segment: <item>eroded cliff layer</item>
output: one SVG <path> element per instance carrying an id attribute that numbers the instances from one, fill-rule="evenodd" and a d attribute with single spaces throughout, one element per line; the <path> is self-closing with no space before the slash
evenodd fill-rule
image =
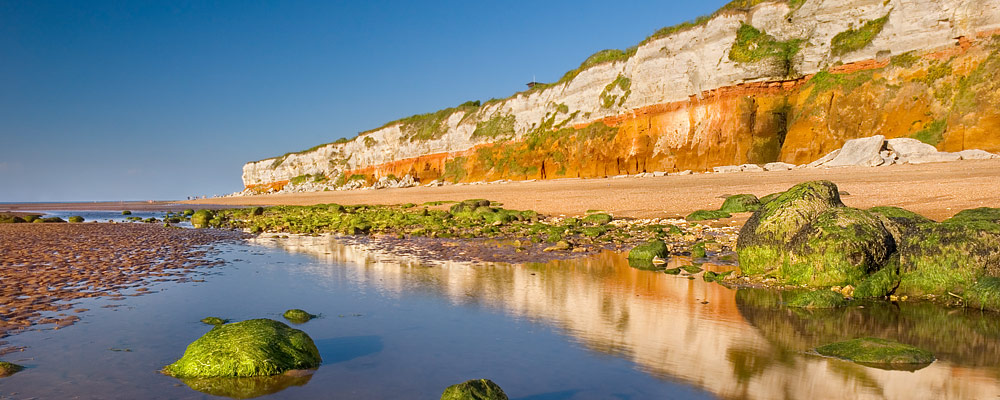
<path id="1" fill-rule="evenodd" d="M 421 182 L 442 179 L 453 181 L 594 177 L 656 171 L 705 170 L 714 166 L 779 161 L 802 164 L 841 146 L 846 140 L 879 134 L 889 137 L 915 137 L 948 152 L 974 148 L 1000 151 L 1000 92 L 997 79 L 1000 67 L 1000 0 L 798 0 L 783 2 L 737 0 L 707 19 L 661 30 L 631 50 L 598 52 L 555 84 L 542 84 L 504 100 L 475 103 L 396 121 L 357 137 L 274 158 L 248 163 L 243 168 L 244 185 L 261 190 L 279 189 L 289 181 L 317 180 L 340 184 L 353 178 L 372 181 L 384 176 L 410 176 Z"/>

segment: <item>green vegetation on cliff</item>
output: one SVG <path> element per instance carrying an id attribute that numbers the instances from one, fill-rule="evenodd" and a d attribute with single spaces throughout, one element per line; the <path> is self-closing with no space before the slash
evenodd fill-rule
<path id="1" fill-rule="evenodd" d="M 831 41 L 831 52 L 835 57 L 859 50 L 869 45 L 882 30 L 889 17 L 888 14 L 880 18 L 865 22 L 863 26 L 857 29 L 850 29 L 837 34 Z"/>
<path id="2" fill-rule="evenodd" d="M 770 59 L 776 60 L 786 67 L 786 75 L 791 75 L 791 61 L 801 49 L 802 39 L 793 39 L 785 41 L 780 41 L 749 24 L 743 23 L 737 31 L 737 37 L 729 53 L 729 58 L 733 61 L 744 63 L 752 63 Z"/>

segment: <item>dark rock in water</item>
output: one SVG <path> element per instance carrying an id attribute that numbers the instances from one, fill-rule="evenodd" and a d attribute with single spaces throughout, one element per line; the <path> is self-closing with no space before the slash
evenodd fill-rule
<path id="1" fill-rule="evenodd" d="M 739 194 L 727 197 L 720 209 L 720 211 L 731 213 L 754 212 L 761 206 L 761 202 L 754 194 Z"/>
<path id="2" fill-rule="evenodd" d="M 721 280 L 732 273 L 734 271 L 719 272 L 719 273 L 711 271 L 706 271 L 703 275 L 703 280 L 707 282 L 713 282 Z"/>
<path id="3" fill-rule="evenodd" d="M 228 322 L 228 321 L 229 320 L 216 317 L 205 317 L 207 318 L 203 318 L 200 322 L 210 325 L 222 325 Z"/>
<path id="4" fill-rule="evenodd" d="M 761 206 L 749 219 L 741 229 L 737 245 L 737 252 L 742 273 L 752 275 L 761 275 L 781 266 L 784 262 L 787 245 L 796 234 L 819 214 L 829 209 L 843 206 L 836 185 L 828 181 L 813 181 L 797 185 Z"/>
<path id="5" fill-rule="evenodd" d="M 18 372 L 22 371 L 25 367 L 19 365 L 4 361 L 0 361 L 0 378 L 10 376 Z"/>
<path id="6" fill-rule="evenodd" d="M 293 323 L 300 324 L 307 322 L 317 316 L 300 309 L 290 309 L 283 312 L 283 317 Z"/>
<path id="7" fill-rule="evenodd" d="M 635 246 L 628 254 L 628 259 L 633 260 L 643 260 L 652 261 L 654 257 L 665 258 L 669 256 L 669 249 L 666 244 L 666 243 L 661 240 L 654 240 Z"/>
<path id="8" fill-rule="evenodd" d="M 929 364 L 935 359 L 932 353 L 912 346 L 884 339 L 868 337 L 856 339 L 824 345 L 816 348 L 817 352 L 822 355 L 846 359 L 857 363 L 870 364 Z"/>
<path id="9" fill-rule="evenodd" d="M 307 370 L 305 374 L 295 373 L 303 370 L 290 370 L 283 374 L 270 376 L 246 377 L 187 378 L 180 379 L 183 383 L 195 390 L 212 395 L 240 399 L 250 399 L 276 393 L 293 386 L 302 386 L 308 383 L 312 377 L 312 371 Z"/>
<path id="10" fill-rule="evenodd" d="M 252 209 L 251 214 L 253 216 L 260 216 L 263 214 L 264 210 L 264 208 L 262 207 L 256 207 Z"/>
<path id="11" fill-rule="evenodd" d="M 829 209 L 822 212 L 804 226 L 791 240 L 786 248 L 787 259 L 781 265 L 781 275 L 785 283 L 824 286 L 850 284 L 861 281 L 870 273 L 877 271 L 885 264 L 891 254 L 896 250 L 893 238 L 878 219 L 867 212 L 851 208 L 842 207 Z"/>
<path id="12" fill-rule="evenodd" d="M 787 306 L 801 308 L 836 308 L 846 305 L 846 301 L 842 294 L 829 290 L 824 290 L 820 290 L 812 291 L 795 294 L 789 294 L 793 297 L 787 302 Z"/>
<path id="13" fill-rule="evenodd" d="M 687 265 L 680 268 L 689 273 L 692 274 L 696 274 L 703 271 L 703 270 L 700 266 L 696 265 Z"/>
<path id="14" fill-rule="evenodd" d="M 686 221 L 701 221 L 719 219 L 732 217 L 728 212 L 717 210 L 698 210 L 693 212 L 686 217 Z"/>
<path id="15" fill-rule="evenodd" d="M 498 385 L 490 380 L 486 379 L 476 379 L 447 387 L 441 396 L 441 400 L 506 400 L 509 398 Z"/>
<path id="16" fill-rule="evenodd" d="M 316 368 L 321 364 L 321 357 L 313 341 L 307 334 L 277 321 L 266 319 L 255 319 L 220 326 L 213 329 L 189 345 L 181 359 L 165 367 L 163 373 L 179 378 L 226 377 L 244 377 L 277 375 L 289 370 Z"/>

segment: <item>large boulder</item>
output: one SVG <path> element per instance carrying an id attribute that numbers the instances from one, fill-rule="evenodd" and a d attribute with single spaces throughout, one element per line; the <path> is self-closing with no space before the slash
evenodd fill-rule
<path id="1" fill-rule="evenodd" d="M 761 202 L 754 194 L 738 194 L 726 198 L 722 206 L 720 207 L 720 211 L 728 213 L 736 213 L 756 211 L 760 206 Z"/>
<path id="2" fill-rule="evenodd" d="M 960 151 L 956 153 L 960 156 L 962 160 L 976 160 L 989 159 L 1000 158 L 997 154 L 992 153 L 981 150 L 975 149 L 966 150 Z"/>
<path id="3" fill-rule="evenodd" d="M 900 163 L 905 163 L 912 157 L 919 156 L 925 154 L 931 154 L 939 152 L 934 146 L 925 143 L 919 140 L 911 138 L 894 138 L 886 141 L 886 145 L 887 149 L 893 151 L 897 156 Z"/>
<path id="4" fill-rule="evenodd" d="M 884 161 L 880 153 L 885 146 L 885 137 L 881 135 L 876 135 L 871 137 L 848 140 L 841 149 L 840 153 L 833 159 L 823 165 L 831 167 L 846 166 L 868 166 L 870 167 L 882 165 Z"/>
<path id="5" fill-rule="evenodd" d="M 197 211 L 191 215 L 191 221 L 192 225 L 196 228 L 207 228 L 210 224 L 211 221 L 215 218 L 215 214 L 210 210 L 206 210 L 202 209 Z"/>
<path id="6" fill-rule="evenodd" d="M 277 375 L 290 370 L 316 368 L 321 364 L 321 358 L 317 348 L 311 338 L 303 332 L 292 328 L 280 322 L 268 319 L 254 319 L 216 327 L 189 345 L 182 358 L 164 368 L 164 373 L 179 378 L 220 377 L 244 377 Z"/>
<path id="7" fill-rule="evenodd" d="M 958 219 L 953 219 L 944 222 L 920 224 L 912 234 L 904 236 L 898 244 L 900 260 L 900 282 L 898 293 L 911 295 L 961 293 L 985 276 L 1000 277 L 1000 224 L 987 221 Z"/>
<path id="8" fill-rule="evenodd" d="M 791 284 L 804 284 L 812 286 L 825 286 L 853 284 L 880 269 L 895 250 L 895 241 L 879 220 L 866 211 L 844 207 L 839 207 L 823 211 L 801 229 L 789 242 L 786 260 L 781 267 L 781 276 L 784 282 Z"/>
<path id="9" fill-rule="evenodd" d="M 836 185 L 828 181 L 813 181 L 797 185 L 765 203 L 751 216 L 741 229 L 736 249 L 739 259 L 741 271 L 745 274 L 763 274 L 769 271 L 775 270 L 783 264 L 788 250 L 788 244 L 796 234 L 819 214 L 829 209 L 843 206 Z"/>
<path id="10" fill-rule="evenodd" d="M 450 386 L 442 393 L 441 400 L 507 400 L 508 396 L 503 391 L 497 384 L 488 379 L 477 379 Z"/>
<path id="11" fill-rule="evenodd" d="M 665 242 L 661 240 L 654 240 L 636 246 L 628 252 L 628 260 L 645 261 L 651 261 L 657 257 L 666 259 L 669 255 L 669 249 Z"/>

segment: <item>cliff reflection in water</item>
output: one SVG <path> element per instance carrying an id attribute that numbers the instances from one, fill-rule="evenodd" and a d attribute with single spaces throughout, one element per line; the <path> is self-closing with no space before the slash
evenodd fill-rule
<path id="1" fill-rule="evenodd" d="M 780 293 L 758 290 L 733 290 L 701 280 L 630 268 L 624 256 L 610 252 L 588 258 L 527 265 L 436 263 L 430 267 L 415 257 L 401 256 L 367 246 L 345 245 L 329 237 L 256 238 L 255 243 L 313 255 L 324 261 L 311 267 L 310 273 L 335 280 L 357 275 L 366 284 L 391 294 L 412 291 L 435 293 L 457 304 L 476 303 L 498 309 L 508 314 L 556 326 L 590 349 L 631 360 L 647 373 L 668 380 L 685 382 L 727 398 L 997 398 L 1000 394 L 1000 328 L 995 315 L 943 308 L 927 304 L 870 304 L 863 308 L 811 311 L 788 309 L 781 306 Z M 917 345 L 934 352 L 940 360 L 915 372 L 880 370 L 809 353 L 816 345 L 863 336 L 877 336 Z M 685 259 L 673 259 L 671 267 L 687 264 Z M 357 274 L 343 274 L 344 268 L 357 268 Z"/>

